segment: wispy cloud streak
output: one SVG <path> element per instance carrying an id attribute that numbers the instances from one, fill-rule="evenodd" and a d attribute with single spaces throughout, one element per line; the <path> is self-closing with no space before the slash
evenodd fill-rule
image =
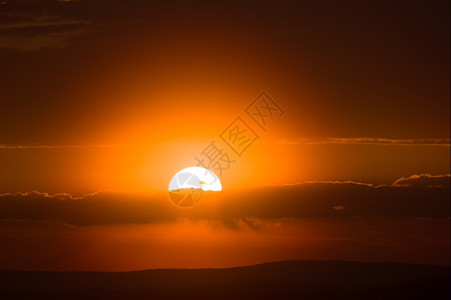
<path id="1" fill-rule="evenodd" d="M 353 144 L 372 145 L 395 146 L 439 146 L 450 147 L 450 138 L 439 138 L 433 139 L 429 138 L 419 139 L 399 139 L 377 138 L 369 138 L 365 137 L 359 138 L 334 138 L 330 137 L 328 138 L 307 138 L 287 139 L 279 140 L 278 143 L 285 144 L 303 144 L 307 145 L 326 144 Z"/>
<path id="2" fill-rule="evenodd" d="M 119 147 L 119 145 L 110 144 L 86 145 L 1 145 L 0 143 L 0 149 L 57 149 L 78 148 L 106 148 Z"/>
<path id="3" fill-rule="evenodd" d="M 401 146 L 431 146 L 450 147 L 451 142 L 449 138 L 439 138 L 433 139 L 429 138 L 419 139 L 399 139 L 377 138 L 297 138 L 295 139 L 286 139 L 276 140 L 275 143 L 284 144 L 314 145 L 325 144 L 363 145 Z M 36 149 L 81 148 L 104 148 L 125 146 L 126 145 L 110 144 L 86 145 L 18 145 L 0 144 L 0 149 Z"/>

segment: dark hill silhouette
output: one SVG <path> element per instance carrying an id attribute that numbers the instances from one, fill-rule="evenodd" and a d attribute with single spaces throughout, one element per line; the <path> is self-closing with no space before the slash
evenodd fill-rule
<path id="1" fill-rule="evenodd" d="M 446 266 L 437 266 L 391 263 L 319 261 L 287 261 L 224 269 L 163 269 L 127 272 L 57 272 L 35 271 L 0 271 L 0 299 L 15 298 L 64 298 L 151 299 L 228 299 L 232 297 L 240 299 L 285 299 L 289 298 L 316 299 L 450 299 L 450 268 Z"/>

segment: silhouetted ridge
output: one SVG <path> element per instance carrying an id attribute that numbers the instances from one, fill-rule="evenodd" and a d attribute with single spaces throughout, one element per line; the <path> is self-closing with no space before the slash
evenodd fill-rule
<path id="1" fill-rule="evenodd" d="M 429 296 L 433 299 L 447 299 L 449 295 L 449 267 L 393 263 L 321 261 L 286 261 L 223 269 L 164 269 L 123 272 L 58 272 L 36 271 L 0 271 L 0 298 L 35 297 L 49 298 L 54 297 L 122 297 L 141 298 L 151 297 L 165 299 L 175 297 L 188 297 L 224 299 L 235 296 L 263 299 L 296 296 L 317 299 L 331 297 L 342 299 L 356 299 L 360 298 L 373 299 L 380 297 L 388 300 L 407 296 L 411 299 L 421 299 L 421 296 Z"/>

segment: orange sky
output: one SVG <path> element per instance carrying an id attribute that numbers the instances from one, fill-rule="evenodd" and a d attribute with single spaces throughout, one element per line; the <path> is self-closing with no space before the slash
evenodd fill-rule
<path id="1" fill-rule="evenodd" d="M 0 208 L 0 237 L 10 242 L 0 244 L 0 268 L 25 269 L 85 269 L 124 270 L 159 267 L 218 267 L 288 259 L 325 259 L 380 260 L 449 264 L 449 218 L 433 213 L 443 208 L 450 165 L 449 92 L 449 5 L 446 1 L 405 3 L 401 1 L 375 2 L 294 1 L 281 4 L 268 2 L 204 3 L 175 1 L 157 3 L 141 0 L 111 2 L 106 0 L 80 1 L 17 2 L 6 0 L 0 4 Z M 228 227 L 219 208 L 211 215 L 195 208 L 188 216 L 168 213 L 169 198 L 165 194 L 172 176 L 184 168 L 196 165 L 196 158 L 213 140 L 235 160 L 220 178 L 225 193 L 238 193 L 251 187 L 284 187 L 317 180 L 326 184 L 323 191 L 329 191 L 337 181 L 372 188 L 362 201 L 376 195 L 394 202 L 374 213 L 346 207 L 344 215 L 329 215 L 355 194 L 327 194 L 328 202 L 311 216 L 306 212 L 317 207 L 310 202 L 304 206 L 286 205 L 300 214 L 288 216 L 290 209 L 269 218 L 264 214 L 275 211 L 280 200 L 276 195 L 256 219 L 258 229 L 245 222 L 253 216 L 235 214 L 231 223 L 246 223 L 238 229 Z M 239 158 L 219 137 L 239 115 L 259 137 Z M 262 130 L 244 109 L 265 90 L 284 111 Z M 137 195 L 144 195 L 162 219 L 140 219 L 140 210 L 133 210 Z M 94 201 L 67 219 L 58 215 L 86 200 Z M 397 201 L 402 194 L 420 196 L 400 209 Z M 424 194 L 431 193 L 439 204 L 426 205 Z M 379 194 L 378 185 L 393 187 L 389 195 Z M 98 191 L 113 191 L 115 196 L 108 195 L 96 202 Z M 403 176 L 410 183 L 404 186 L 392 184 Z M 301 202 L 309 198 L 310 193 L 297 195 Z M 257 199 L 244 199 L 243 207 Z M 97 220 L 86 224 L 80 221 L 93 218 Z"/>
<path id="2" fill-rule="evenodd" d="M 213 140 L 220 134 L 209 139 L 193 138 L 194 142 L 188 142 L 184 137 L 177 142 L 163 142 L 159 143 L 101 147 L 26 149 L 0 149 L 2 153 L 0 160 L 5 177 L 0 184 L 3 192 L 42 191 L 53 193 L 66 192 L 80 194 L 102 190 L 148 192 L 160 192 L 166 190 L 170 180 L 176 172 L 186 167 L 196 165 L 195 157 Z M 316 180 L 351 180 L 375 183 L 390 183 L 403 176 L 425 173 L 436 174 L 446 174 L 449 166 L 449 145 L 381 145 L 373 141 L 369 144 L 360 143 L 336 144 L 329 140 L 325 143 L 316 141 L 287 141 L 270 139 L 268 133 L 255 142 L 241 158 L 237 157 L 221 178 L 224 188 L 285 184 Z M 228 147 L 222 143 L 223 148 Z"/>

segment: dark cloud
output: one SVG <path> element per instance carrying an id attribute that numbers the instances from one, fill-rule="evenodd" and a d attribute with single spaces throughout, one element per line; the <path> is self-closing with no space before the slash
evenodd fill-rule
<path id="1" fill-rule="evenodd" d="M 289 186 L 269 187 L 237 192 L 234 196 L 229 197 L 228 202 L 223 202 L 222 216 L 228 218 L 238 218 L 244 216 L 250 217 L 277 218 L 290 217 L 294 218 L 315 217 L 326 217 L 379 216 L 392 217 L 396 216 L 411 217 L 444 218 L 449 217 L 449 202 L 450 190 L 449 175 L 430 176 L 424 175 L 412 175 L 409 185 L 399 185 L 399 179 L 392 185 L 377 186 L 350 181 L 344 182 L 313 182 Z M 421 183 L 426 176 L 429 180 L 427 184 Z"/>
<path id="2" fill-rule="evenodd" d="M 172 221 L 178 218 L 207 219 L 219 220 L 229 227 L 238 227 L 240 223 L 256 229 L 260 225 L 252 219 L 336 217 L 400 217 L 449 218 L 449 176 L 414 175 L 406 179 L 399 179 L 391 186 L 376 186 L 353 182 L 314 182 L 288 186 L 266 187 L 217 193 L 207 193 L 195 208 L 189 209 L 180 209 L 172 205 L 166 194 L 150 195 L 123 193 L 100 192 L 77 198 L 66 194 L 51 195 L 35 192 L 28 193 L 4 194 L 0 196 L 0 220 L 20 220 L 60 222 L 79 226 L 109 224 L 142 223 Z M 429 183 L 425 185 L 425 177 Z"/>
<path id="3" fill-rule="evenodd" d="M 79 34 L 88 32 L 87 26 L 91 23 L 84 18 L 73 14 L 75 2 L 51 1 L 3 1 L 0 7 L 0 48 L 9 49 L 14 49 L 20 51 L 34 51 L 42 48 L 51 47 L 63 47 L 69 45 L 69 40 Z"/>
<path id="4" fill-rule="evenodd" d="M 450 188 L 450 174 L 442 175 L 421 174 L 419 175 L 413 175 L 408 177 L 404 177 L 399 179 L 395 181 L 393 185 L 395 186 L 418 187 L 427 187 L 425 188 L 432 187 L 430 188 L 437 187 L 445 187 Z"/>
<path id="5" fill-rule="evenodd" d="M 157 201 L 148 196 L 142 196 L 135 194 L 104 192 L 100 192 L 79 197 L 73 197 L 67 194 L 62 194 L 50 195 L 43 193 L 35 192 L 25 193 L 5 194 L 0 197 L 0 219 L 23 219 L 33 221 L 50 221 L 61 222 L 76 225 L 92 225 L 126 223 L 141 223 L 163 221 L 169 221 L 173 219 L 170 205 L 164 201 Z"/>

